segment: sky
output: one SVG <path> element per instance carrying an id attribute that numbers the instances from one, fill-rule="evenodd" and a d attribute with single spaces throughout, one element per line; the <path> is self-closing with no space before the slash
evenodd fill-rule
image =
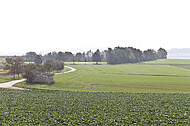
<path id="1" fill-rule="evenodd" d="M 117 46 L 126 47 L 131 46 L 142 50 L 151 49 L 157 50 L 161 47 L 166 49 L 177 48 L 190 48 L 190 0 L 0 0 L 0 55 L 21 55 L 27 52 L 32 51 L 39 53 L 54 51 L 78 51 L 82 49 L 87 50 L 99 48 L 101 49 L 110 47 L 113 48 Z"/>

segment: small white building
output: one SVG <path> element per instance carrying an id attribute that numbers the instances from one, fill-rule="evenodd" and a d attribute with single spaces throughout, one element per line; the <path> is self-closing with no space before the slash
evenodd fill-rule
<path id="1" fill-rule="evenodd" d="M 33 81 L 31 82 L 40 83 L 50 83 L 54 82 L 54 77 L 53 79 L 54 74 L 50 74 L 46 73 L 36 72 L 36 75 Z"/>

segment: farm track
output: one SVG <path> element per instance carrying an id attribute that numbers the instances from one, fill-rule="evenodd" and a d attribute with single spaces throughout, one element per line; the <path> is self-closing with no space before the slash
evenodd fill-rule
<path id="1" fill-rule="evenodd" d="M 27 80 L 25 79 L 19 79 L 21 80 L 16 80 L 4 83 L 2 83 L 0 84 L 0 88 L 4 88 L 17 89 L 24 90 L 28 90 L 30 89 L 21 88 L 12 86 L 17 83 L 19 83 Z M 64 66 L 72 70 L 60 73 L 56 73 L 55 75 L 63 74 L 72 73 L 70 72 L 75 72 L 76 70 L 76 69 L 68 66 Z"/>
<path id="2" fill-rule="evenodd" d="M 21 80 L 16 80 L 4 83 L 2 83 L 0 84 L 0 88 L 5 88 L 16 89 L 25 90 L 29 90 L 27 89 L 16 87 L 13 86 L 13 85 L 20 82 L 26 81 L 26 79 L 19 79 Z"/>

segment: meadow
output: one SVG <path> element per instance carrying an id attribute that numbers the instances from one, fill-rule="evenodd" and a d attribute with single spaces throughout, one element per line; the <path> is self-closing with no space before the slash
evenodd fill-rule
<path id="1" fill-rule="evenodd" d="M 96 62 L 73 62 L 75 63 L 71 62 L 64 62 L 66 66 L 67 65 L 96 65 Z M 99 65 L 103 65 L 107 64 L 107 62 L 98 62 Z"/>
<path id="2" fill-rule="evenodd" d="M 163 64 L 168 65 L 190 65 L 190 59 L 160 59 L 160 60 L 145 62 L 142 63 L 151 64 L 162 64 L 165 65 Z"/>
<path id="3" fill-rule="evenodd" d="M 171 94 L 151 93 L 116 93 L 94 92 L 77 92 L 63 91 L 41 90 L 31 90 L 27 91 L 0 89 L 0 125 L 190 125 L 190 94 Z"/>
<path id="4" fill-rule="evenodd" d="M 55 81 L 55 84 L 27 84 L 26 82 L 18 84 L 16 86 L 28 88 L 47 89 L 54 90 L 77 91 L 103 92 L 118 92 L 141 93 L 190 93 L 190 70 L 188 69 L 177 66 L 176 63 L 180 64 L 184 64 L 189 67 L 188 60 L 157 60 L 157 61 L 137 63 L 138 64 L 133 64 L 111 65 L 68 65 L 75 68 L 76 68 L 77 72 L 67 74 L 57 75 L 54 77 Z"/>
<path id="5" fill-rule="evenodd" d="M 184 61 L 180 60 L 180 61 L 157 60 L 157 61 L 137 63 L 138 64 L 108 65 L 93 65 L 89 63 L 88 65 L 68 65 L 77 69 L 77 71 L 72 73 L 56 75 L 55 78 L 55 84 L 29 84 L 25 82 L 16 84 L 16 86 L 31 88 L 30 90 L 20 90 L 0 89 L 0 125 L 190 125 L 190 70 L 180 66 L 184 66 Z M 189 67 L 190 65 L 186 61 L 185 66 Z"/>

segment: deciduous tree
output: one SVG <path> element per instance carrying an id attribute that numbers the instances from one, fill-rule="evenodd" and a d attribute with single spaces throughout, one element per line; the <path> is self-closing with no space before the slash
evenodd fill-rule
<path id="1" fill-rule="evenodd" d="M 18 76 L 22 73 L 22 71 L 23 59 L 19 57 L 14 57 L 16 58 L 6 58 L 5 67 L 4 65 L 4 70 L 9 70 L 11 75 L 14 75 L 14 80 L 15 78 L 16 73 Z"/>
<path id="2" fill-rule="evenodd" d="M 95 61 L 97 65 L 99 61 L 100 62 L 101 62 L 101 58 L 99 49 L 93 54 L 92 59 L 94 63 Z"/>
<path id="3" fill-rule="evenodd" d="M 34 63 L 37 64 L 42 64 L 43 60 L 42 61 L 42 56 L 40 55 L 36 55 L 34 59 Z"/>

